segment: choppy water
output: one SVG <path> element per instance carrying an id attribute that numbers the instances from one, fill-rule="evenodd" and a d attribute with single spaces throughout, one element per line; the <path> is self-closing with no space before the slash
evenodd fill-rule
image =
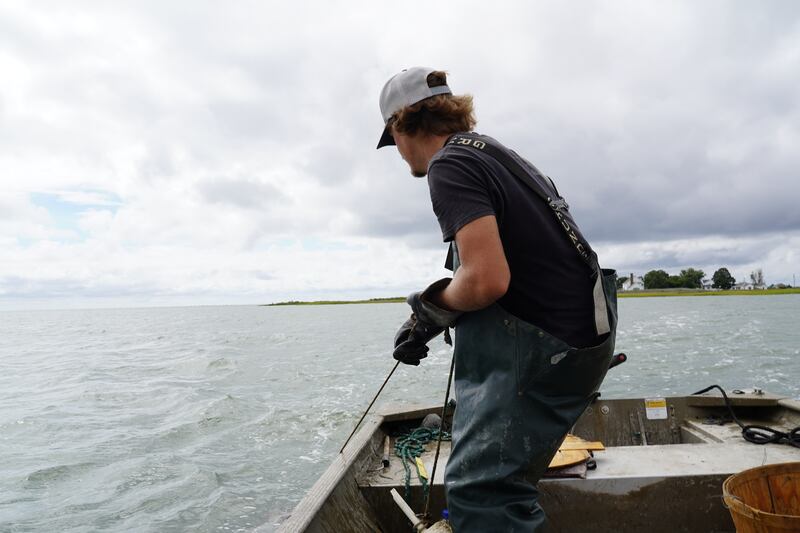
<path id="1" fill-rule="evenodd" d="M 324 470 L 392 366 L 390 350 L 392 335 L 409 311 L 404 304 L 305 307 L 226 307 L 60 311 L 0 312 L 0 531 L 243 531 L 262 524 L 278 524 Z M 727 388 L 755 386 L 800 398 L 800 296 L 621 299 L 618 350 L 627 352 L 631 360 L 610 373 L 602 389 L 605 397 L 689 393 L 716 382 Z M 449 364 L 449 348 L 437 341 L 429 358 L 418 368 L 401 367 L 385 390 L 382 401 L 441 402 Z"/>

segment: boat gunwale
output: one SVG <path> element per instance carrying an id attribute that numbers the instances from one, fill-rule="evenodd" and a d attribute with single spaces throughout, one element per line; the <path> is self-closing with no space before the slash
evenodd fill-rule
<path id="1" fill-rule="evenodd" d="M 354 471 L 360 467 L 357 463 L 363 462 L 365 452 L 371 451 L 368 445 L 385 420 L 382 415 L 374 415 L 365 421 L 363 425 L 340 454 L 337 454 L 330 465 L 323 473 L 293 510 L 286 520 L 278 526 L 277 533 L 292 533 L 306 531 L 342 481 L 350 477 L 354 478 Z M 266 524 L 254 529 L 254 533 L 266 533 L 272 525 Z"/>

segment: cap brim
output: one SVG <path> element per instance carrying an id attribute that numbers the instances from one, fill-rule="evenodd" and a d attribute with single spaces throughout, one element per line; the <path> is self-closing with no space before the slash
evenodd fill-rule
<path id="1" fill-rule="evenodd" d="M 384 146 L 392 145 L 396 144 L 390 130 L 390 126 L 386 126 L 376 148 L 378 149 Z"/>

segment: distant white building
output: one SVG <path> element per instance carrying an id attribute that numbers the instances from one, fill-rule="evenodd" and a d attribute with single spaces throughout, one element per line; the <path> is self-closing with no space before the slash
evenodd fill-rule
<path id="1" fill-rule="evenodd" d="M 743 280 L 743 281 L 737 283 L 731 288 L 734 290 L 762 290 L 766 289 L 766 285 L 763 283 L 753 283 L 751 279 L 751 281 L 747 281 Z"/>
<path id="2" fill-rule="evenodd" d="M 621 289 L 623 291 L 627 291 L 644 290 L 644 282 L 642 276 L 635 276 L 632 272 L 629 277 L 623 282 Z"/>
<path id="3" fill-rule="evenodd" d="M 717 290 L 713 288 L 713 280 L 709 279 L 703 279 L 701 282 L 702 289 L 705 290 Z"/>

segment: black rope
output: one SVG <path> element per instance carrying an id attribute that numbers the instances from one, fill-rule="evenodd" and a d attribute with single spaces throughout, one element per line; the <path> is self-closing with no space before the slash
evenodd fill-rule
<path id="1" fill-rule="evenodd" d="M 431 486 L 434 484 L 435 474 L 440 453 L 441 443 L 443 439 L 443 434 L 446 415 L 447 406 L 449 402 L 449 398 L 452 379 L 454 371 L 455 355 L 453 354 L 451 358 L 451 362 L 447 385 L 445 398 L 441 413 L 438 438 L 435 456 L 430 479 Z M 428 491 L 423 516 L 428 517 L 432 491 Z"/>
<path id="2" fill-rule="evenodd" d="M 718 389 L 721 393 L 732 419 L 742 430 L 742 435 L 745 440 L 752 443 L 762 445 L 771 443 L 786 444 L 800 448 L 800 425 L 787 433 L 767 426 L 755 425 L 744 425 L 736 416 L 734 412 L 730 401 L 725 391 L 718 385 L 712 385 L 692 394 L 699 395 L 714 389 Z"/>

